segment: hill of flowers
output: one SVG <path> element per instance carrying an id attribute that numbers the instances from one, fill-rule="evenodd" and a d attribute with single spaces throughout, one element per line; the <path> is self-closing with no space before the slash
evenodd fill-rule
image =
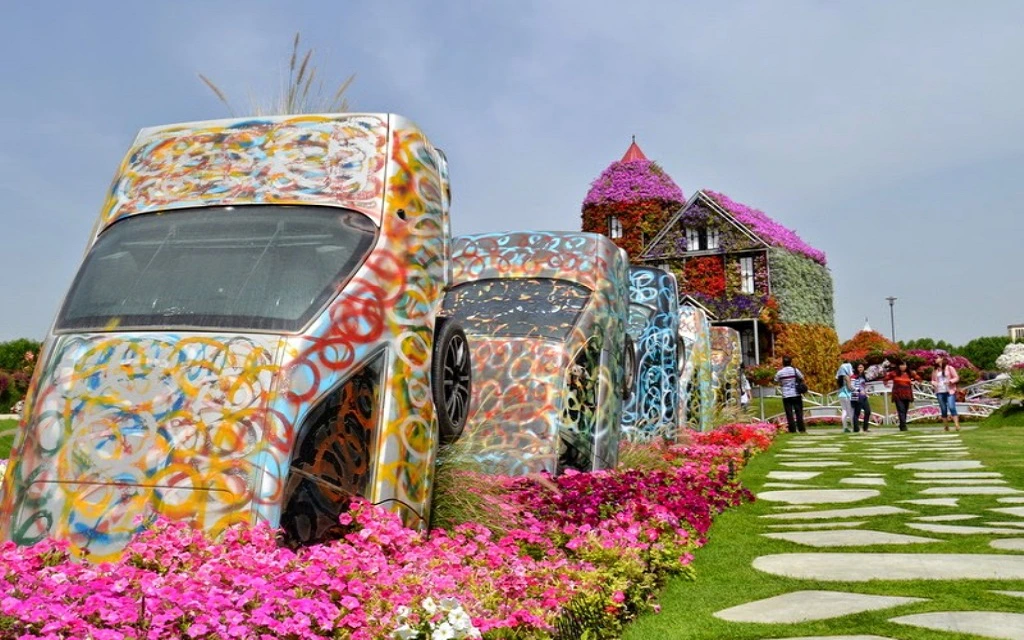
<path id="1" fill-rule="evenodd" d="M 0 636 L 26 639 L 89 638 L 108 640 L 131 638 L 300 638 L 376 639 L 543 638 L 617 637 L 624 622 L 642 612 L 656 609 L 655 594 L 670 575 L 692 575 L 692 551 L 702 544 L 715 514 L 752 498 L 733 475 L 752 454 L 768 447 L 777 429 L 770 424 L 728 426 L 677 444 L 624 445 L 623 458 L 636 461 L 632 468 L 539 478 L 487 478 L 500 491 L 501 529 L 472 522 L 424 533 L 404 528 L 394 516 L 358 499 L 341 518 L 347 534 L 333 542 L 292 550 L 280 545 L 275 531 L 267 527 L 235 527 L 215 541 L 180 522 L 164 521 L 135 539 L 117 563 L 95 565 L 71 560 L 64 544 L 48 541 L 26 548 L 7 543 L 0 548 Z"/>

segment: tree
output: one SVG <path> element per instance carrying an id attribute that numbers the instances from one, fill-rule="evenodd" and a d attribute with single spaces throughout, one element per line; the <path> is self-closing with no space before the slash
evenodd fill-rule
<path id="1" fill-rule="evenodd" d="M 950 352 L 956 355 L 960 355 L 967 358 L 978 368 L 984 370 L 996 370 L 995 360 L 999 357 L 1010 340 L 1009 336 L 988 336 L 974 339 Z"/>

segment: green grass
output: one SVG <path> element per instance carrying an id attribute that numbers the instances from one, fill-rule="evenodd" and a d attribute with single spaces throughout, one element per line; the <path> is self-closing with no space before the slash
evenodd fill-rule
<path id="1" fill-rule="evenodd" d="M 0 459 L 6 459 L 9 455 L 14 437 L 14 430 L 18 424 L 17 419 L 0 419 Z"/>
<path id="2" fill-rule="evenodd" d="M 883 546 L 818 549 L 760 536 L 774 522 L 757 517 L 774 511 L 769 503 L 759 500 L 721 514 L 711 529 L 708 544 L 695 553 L 696 581 L 672 580 L 661 596 L 662 613 L 643 616 L 627 629 L 625 640 L 706 639 L 753 639 L 825 635 L 874 634 L 900 640 L 963 640 L 977 636 L 917 629 L 888 622 L 889 618 L 907 614 L 954 610 L 1021 611 L 1021 599 L 987 593 L 991 589 L 1024 591 L 1024 581 L 965 580 L 959 581 L 878 581 L 851 583 L 792 579 L 758 572 L 750 566 L 755 557 L 774 553 L 848 551 L 915 553 L 1008 553 L 989 548 L 989 535 L 949 535 L 918 531 L 905 526 L 910 514 L 871 518 L 860 528 L 936 538 L 943 542 L 893 547 Z M 817 589 L 927 598 L 927 602 L 802 624 L 765 624 L 731 623 L 712 617 L 712 612 L 748 602 L 794 591 Z M 1024 428 L 1009 426 L 986 426 L 963 431 L 962 440 L 971 449 L 969 459 L 981 460 L 989 471 L 1001 471 L 1010 486 L 1024 489 Z M 842 455 L 858 462 L 848 469 L 828 469 L 806 484 L 823 488 L 841 486 L 838 480 L 858 472 L 885 473 L 887 482 L 879 497 L 851 504 L 820 507 L 824 509 L 894 504 L 899 500 L 918 498 L 922 486 L 907 483 L 914 472 L 894 469 L 891 463 L 871 463 L 861 457 Z M 771 450 L 753 459 L 740 476 L 743 483 L 757 493 L 763 485 L 768 472 L 779 467 L 776 453 L 787 440 L 815 436 L 783 434 Z M 985 510 L 999 505 L 992 496 L 960 496 L 959 508 L 900 505 L 923 515 L 966 513 L 984 515 L 974 523 L 986 523 Z M 939 432 L 941 428 L 911 426 L 910 434 L 902 434 L 889 427 L 882 429 L 886 440 L 924 432 Z M 857 440 L 860 436 L 850 434 L 845 452 L 860 452 L 870 440 Z M 991 520 L 1013 519 L 993 513 Z M 927 459 L 927 453 L 912 456 L 916 460 Z"/>
<path id="3" fill-rule="evenodd" d="M 994 427 L 1011 426 L 1024 427 L 1024 408 L 1017 407 L 1010 410 L 1005 409 L 1001 409 L 995 412 L 983 421 L 982 425 L 986 427 Z"/>

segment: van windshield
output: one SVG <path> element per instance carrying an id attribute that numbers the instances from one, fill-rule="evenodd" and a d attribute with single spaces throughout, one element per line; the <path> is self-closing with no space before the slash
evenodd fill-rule
<path id="1" fill-rule="evenodd" d="M 646 328 L 648 323 L 655 312 L 654 308 L 643 304 L 630 302 L 628 309 L 628 314 L 627 333 L 636 340 L 640 338 Z"/>
<path id="2" fill-rule="evenodd" d="M 119 331 L 136 328 L 205 328 L 289 332 L 303 328 L 364 261 L 374 242 L 376 227 L 368 217 L 353 211 L 325 207 L 251 205 L 179 210 L 134 216 L 118 222 L 102 233 L 88 253 L 58 316 L 57 330 Z"/>
<path id="3" fill-rule="evenodd" d="M 590 297 L 590 291 L 585 287 L 571 282 L 551 279 L 510 278 L 484 280 L 462 284 L 452 289 L 446 296 L 444 305 L 460 323 L 467 334 L 500 337 L 527 337 L 566 340 Z"/>

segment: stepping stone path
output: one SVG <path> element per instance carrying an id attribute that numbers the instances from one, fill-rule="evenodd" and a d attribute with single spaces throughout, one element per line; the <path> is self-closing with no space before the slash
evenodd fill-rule
<path id="1" fill-rule="evenodd" d="M 715 613 L 715 617 L 735 622 L 793 623 L 832 618 L 872 610 L 888 608 L 925 601 L 920 598 L 915 598 L 880 596 L 831 591 L 797 591 L 729 608 Z"/>
<path id="2" fill-rule="evenodd" d="M 762 492 L 756 495 L 758 499 L 775 502 L 784 502 L 792 504 L 848 503 L 860 501 L 880 495 L 878 490 L 862 489 L 854 489 L 816 490 L 808 489 L 806 490 L 774 491 Z"/>
<path id="3" fill-rule="evenodd" d="M 758 572 L 788 578 L 790 582 L 767 582 L 787 591 L 738 603 L 733 599 L 713 615 L 723 621 L 794 626 L 792 633 L 752 636 L 747 626 L 743 636 L 780 640 L 891 640 L 885 636 L 841 634 L 850 627 L 836 621 L 836 636 L 807 636 L 797 624 L 859 614 L 875 615 L 881 625 L 889 622 L 935 633 L 938 640 L 949 634 L 973 634 L 977 637 L 1024 640 L 1024 612 L 1018 601 L 1024 596 L 1024 487 L 1014 486 L 1000 473 L 971 458 L 958 433 L 897 434 L 883 428 L 878 433 L 837 435 L 821 447 L 821 441 L 787 446 L 787 454 L 808 454 L 806 458 L 787 457 L 777 461 L 778 470 L 767 474 L 771 481 L 814 480 L 814 488 L 760 492 L 758 499 L 792 506 L 773 506 L 750 535 L 773 540 L 770 554 L 754 558 L 751 565 Z M 955 581 L 962 587 L 976 581 L 987 581 L 978 590 L 980 606 L 1005 610 L 945 611 L 937 594 L 934 600 L 917 597 L 921 592 L 898 593 L 900 581 Z M 964 536 L 987 537 L 991 553 L 982 546 L 952 547 L 953 551 L 968 548 L 972 553 L 942 552 Z M 889 581 L 884 594 L 862 592 L 859 585 L 875 581 Z M 895 552 L 890 545 L 923 545 L 918 553 Z M 913 604 L 910 616 L 887 609 Z M 827 504 L 864 502 L 864 505 L 828 509 Z M 992 605 L 995 594 L 1008 600 L 1003 606 Z M 992 590 L 992 582 L 1004 581 L 1007 590 Z M 799 581 L 813 581 L 812 590 L 801 589 Z M 940 513 L 943 508 L 959 508 L 960 513 Z M 780 549 L 779 542 L 792 544 L 792 551 Z M 925 536 L 909 535 L 913 530 L 929 533 Z M 894 500 L 890 492 L 909 499 Z M 866 630 L 861 621 L 855 630 Z"/>
<path id="4" fill-rule="evenodd" d="M 918 614 L 893 618 L 891 622 L 922 628 L 960 633 L 971 633 L 985 637 L 1008 640 L 1024 640 L 1024 614 L 1000 612 L 968 611 L 955 611 Z"/>

